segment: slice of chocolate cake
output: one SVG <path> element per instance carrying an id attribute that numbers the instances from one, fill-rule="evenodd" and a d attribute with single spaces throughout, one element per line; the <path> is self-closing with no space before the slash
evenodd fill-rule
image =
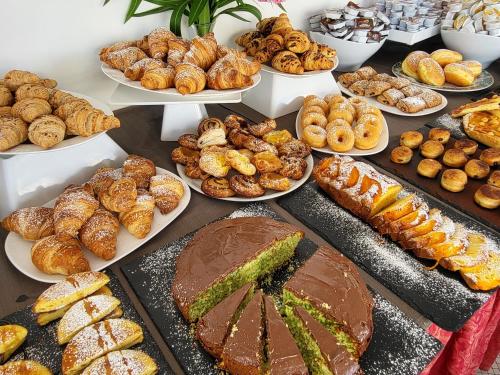
<path id="1" fill-rule="evenodd" d="M 221 367 L 233 375 L 258 375 L 262 374 L 263 358 L 263 333 L 264 329 L 262 316 L 263 298 L 262 290 L 258 290 L 241 314 L 236 324 L 232 327 L 231 332 L 227 338 L 222 354 L 222 360 Z"/>
<path id="2" fill-rule="evenodd" d="M 237 320 L 241 311 L 246 305 L 253 295 L 254 284 L 248 283 L 227 297 L 201 318 L 199 319 L 197 324 L 196 335 L 198 339 L 202 344 L 206 351 L 216 358 L 220 359 L 226 338 L 229 330 Z"/>
<path id="3" fill-rule="evenodd" d="M 351 375 L 363 373 L 354 357 L 337 340 L 332 334 L 317 321 L 303 308 L 299 306 L 292 309 L 289 305 L 286 307 L 287 321 L 290 328 L 310 369 L 311 373 L 319 375 Z"/>
<path id="4" fill-rule="evenodd" d="M 283 265 L 293 256 L 295 248 L 303 236 L 303 232 L 292 225 L 265 217 L 243 217 L 218 221 L 209 225 L 198 231 L 178 257 L 176 264 L 176 272 L 172 288 L 173 296 L 180 310 L 185 318 L 190 321 L 195 321 L 202 316 L 227 296 L 245 284 L 259 279 Z"/>
<path id="5" fill-rule="evenodd" d="M 293 337 L 275 306 L 273 299 L 269 296 L 264 296 L 267 339 L 267 354 L 269 373 L 271 375 L 308 375 L 307 367 L 295 342 Z"/>
<path id="6" fill-rule="evenodd" d="M 323 246 L 318 249 L 315 254 L 309 258 L 286 283 L 283 290 L 283 299 L 285 304 L 289 306 L 300 306 L 305 309 L 317 320 L 335 336 L 338 342 L 345 346 L 350 353 L 358 357 L 364 352 L 368 345 L 373 331 L 372 311 L 373 307 L 373 300 L 367 288 L 355 266 L 350 260 L 331 248 Z"/>

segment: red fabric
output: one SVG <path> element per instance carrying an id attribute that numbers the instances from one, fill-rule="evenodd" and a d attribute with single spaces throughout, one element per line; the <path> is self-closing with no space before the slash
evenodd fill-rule
<path id="1" fill-rule="evenodd" d="M 428 332 L 439 340 L 445 345 L 443 349 L 420 375 L 474 375 L 479 368 L 486 371 L 489 370 L 500 352 L 500 297 L 498 289 L 485 304 L 477 311 L 473 315 L 459 331 L 454 333 L 442 329 L 434 324 L 429 327 Z"/>

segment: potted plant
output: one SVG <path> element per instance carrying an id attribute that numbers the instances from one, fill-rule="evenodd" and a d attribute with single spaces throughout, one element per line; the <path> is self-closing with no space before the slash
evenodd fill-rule
<path id="1" fill-rule="evenodd" d="M 170 30 L 180 37 L 181 33 L 181 21 L 184 16 L 187 17 L 188 25 L 195 27 L 198 35 L 202 36 L 211 31 L 218 17 L 225 14 L 246 22 L 251 22 L 237 13 L 243 12 L 252 15 L 261 21 L 262 15 L 259 9 L 253 5 L 245 3 L 245 0 L 144 0 L 146 3 L 154 4 L 152 8 L 145 11 L 137 11 L 143 0 L 131 0 L 125 18 L 125 22 L 129 21 L 132 17 L 141 17 L 154 14 L 172 11 L 170 19 Z M 105 0 L 104 5 L 105 5 L 111 0 Z"/>

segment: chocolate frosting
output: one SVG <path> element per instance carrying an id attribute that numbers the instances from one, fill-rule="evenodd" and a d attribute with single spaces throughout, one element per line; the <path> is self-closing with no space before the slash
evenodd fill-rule
<path id="1" fill-rule="evenodd" d="M 225 338 L 228 333 L 229 327 L 237 310 L 251 288 L 252 284 L 248 283 L 241 288 L 234 292 L 217 305 L 198 321 L 196 334 L 206 350 L 215 357 L 220 358 L 223 348 Z"/>
<path id="2" fill-rule="evenodd" d="M 235 270 L 253 259 L 276 241 L 282 240 L 299 231 L 295 226 L 265 217 L 243 217 L 239 218 L 221 220 L 208 225 L 197 232 L 178 257 L 176 263 L 176 272 L 172 288 L 173 296 L 184 316 L 188 317 L 189 306 L 199 294 Z"/>
<path id="3" fill-rule="evenodd" d="M 259 289 L 255 294 L 252 299 L 243 311 L 240 317 L 228 336 L 223 350 L 222 357 L 224 368 L 231 373 L 238 374 L 255 374 L 257 375 L 261 373 L 263 344 L 262 340 L 263 332 L 262 306 L 263 302 L 263 293 Z"/>
<path id="4" fill-rule="evenodd" d="M 353 263 L 331 247 L 322 246 L 316 252 L 292 277 L 283 287 L 301 299 L 306 299 L 319 311 L 342 325 L 342 329 L 358 342 L 359 346 L 358 352 L 360 356 L 368 346 L 373 330 L 373 323 L 372 318 L 373 300 L 365 284 Z"/>
<path id="5" fill-rule="evenodd" d="M 308 331 L 319 347 L 323 357 L 327 362 L 329 367 L 333 374 L 352 375 L 362 373 L 360 369 L 359 365 L 349 352 L 341 345 L 338 342 L 334 336 L 308 313 L 304 308 L 297 306 L 294 310 L 295 313 L 306 327 Z"/>
<path id="6" fill-rule="evenodd" d="M 308 370 L 297 346 L 291 334 L 277 310 L 271 296 L 264 296 L 268 351 L 268 361 L 270 369 L 270 375 L 308 375 Z"/>

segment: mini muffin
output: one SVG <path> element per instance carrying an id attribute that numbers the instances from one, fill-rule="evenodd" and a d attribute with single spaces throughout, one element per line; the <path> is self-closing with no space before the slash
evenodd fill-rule
<path id="1" fill-rule="evenodd" d="M 440 142 L 432 140 L 428 140 L 421 145 L 420 150 L 421 154 L 426 158 L 430 158 L 433 159 L 437 158 L 443 154 L 444 150 L 444 146 Z"/>
<path id="2" fill-rule="evenodd" d="M 409 147 L 405 146 L 396 146 L 391 152 L 391 161 L 398 164 L 406 164 L 410 162 L 412 158 L 413 154 L 413 152 Z"/>
<path id="3" fill-rule="evenodd" d="M 452 63 L 445 66 L 444 69 L 445 79 L 446 81 L 455 85 L 463 87 L 472 85 L 475 78 L 471 70 L 466 66 L 462 64 L 458 63 Z"/>
<path id="4" fill-rule="evenodd" d="M 480 155 L 480 160 L 482 160 L 486 162 L 490 167 L 500 165 L 500 148 L 489 148 L 484 150 L 483 150 Z"/>
<path id="5" fill-rule="evenodd" d="M 450 135 L 450 131 L 446 129 L 440 128 L 434 128 L 429 131 L 429 139 L 437 141 L 443 144 L 445 144 L 449 141 Z"/>
<path id="6" fill-rule="evenodd" d="M 473 140 L 466 138 L 462 139 L 460 139 L 455 141 L 453 148 L 461 149 L 468 155 L 473 155 L 476 151 L 478 147 L 478 143 Z"/>
<path id="7" fill-rule="evenodd" d="M 494 171 L 493 171 L 487 181 L 488 184 L 496 187 L 500 188 L 500 170 L 496 170 Z"/>
<path id="8" fill-rule="evenodd" d="M 455 63 L 462 61 L 463 58 L 461 54 L 458 52 L 447 49 L 439 49 L 431 53 L 430 57 L 436 61 L 440 66 L 444 67 L 448 65 L 448 64 Z"/>
<path id="9" fill-rule="evenodd" d="M 468 158 L 464 151 L 460 149 L 452 148 L 453 149 L 448 149 L 444 154 L 443 159 L 443 163 L 448 166 L 454 168 L 461 168 L 467 163 L 468 159 Z"/>
<path id="10" fill-rule="evenodd" d="M 422 159 L 419 163 L 417 167 L 417 173 L 425 177 L 431 178 L 435 178 L 437 175 L 442 169 L 443 168 L 442 164 L 438 161 L 434 159 Z"/>
<path id="11" fill-rule="evenodd" d="M 500 205 L 500 188 L 489 184 L 485 184 L 480 187 L 476 192 L 474 196 L 474 199 L 477 204 L 484 208 L 491 209 L 497 209 Z"/>
<path id="12" fill-rule="evenodd" d="M 490 171 L 490 168 L 487 163 L 481 160 L 476 159 L 472 159 L 467 162 L 464 168 L 464 170 L 469 177 L 472 178 L 477 179 L 481 179 L 487 177 Z"/>
<path id="13" fill-rule="evenodd" d="M 403 133 L 402 133 L 400 137 L 400 144 L 401 146 L 405 146 L 409 148 L 414 149 L 420 146 L 423 140 L 423 134 L 417 131 L 408 131 Z"/>
<path id="14" fill-rule="evenodd" d="M 480 62 L 475 60 L 465 60 L 467 61 L 462 61 L 459 63 L 470 69 L 476 79 L 482 72 L 482 66 Z"/>
<path id="15" fill-rule="evenodd" d="M 415 79 L 419 79 L 418 72 L 418 65 L 419 61 L 425 58 L 429 58 L 431 56 L 427 52 L 423 51 L 413 51 L 403 60 L 402 65 L 402 71 L 407 75 Z"/>
<path id="16" fill-rule="evenodd" d="M 418 70 L 417 70 L 419 78 L 424 83 L 435 86 L 443 86 L 445 82 L 445 75 L 443 70 L 437 62 L 431 58 L 425 58 L 420 60 L 418 64 Z"/>
<path id="17" fill-rule="evenodd" d="M 458 192 L 462 191 L 467 183 L 467 174 L 463 171 L 459 169 L 448 169 L 443 172 L 441 179 L 441 186 L 445 189 L 451 192 Z"/>

